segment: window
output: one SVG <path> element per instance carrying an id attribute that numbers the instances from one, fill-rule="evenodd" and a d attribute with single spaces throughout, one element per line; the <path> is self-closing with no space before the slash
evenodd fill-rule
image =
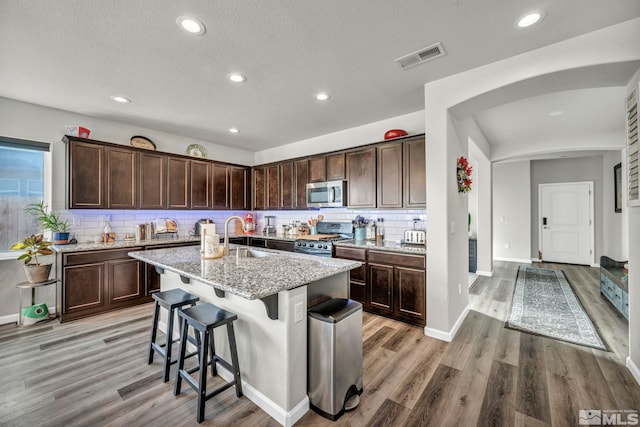
<path id="1" fill-rule="evenodd" d="M 10 246 L 21 240 L 26 236 L 38 232 L 37 223 L 33 217 L 24 213 L 23 209 L 25 205 L 37 202 L 48 196 L 45 191 L 45 170 L 48 170 L 49 154 L 49 144 L 15 139 L 0 136 L 0 259 L 12 259 L 18 255 L 14 252 L 10 252 Z"/>

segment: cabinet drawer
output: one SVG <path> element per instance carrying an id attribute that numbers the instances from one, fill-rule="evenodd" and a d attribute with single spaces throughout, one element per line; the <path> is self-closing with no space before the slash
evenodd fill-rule
<path id="1" fill-rule="evenodd" d="M 142 247 L 131 247 L 131 248 L 97 251 L 92 251 L 72 253 L 67 253 L 63 254 L 63 265 L 67 266 L 102 262 L 111 260 L 122 259 L 129 259 L 128 253 L 134 251 L 138 251 L 142 250 Z"/>
<path id="2" fill-rule="evenodd" d="M 398 266 L 403 266 L 419 268 L 425 268 L 426 264 L 426 257 L 419 255 L 412 255 L 398 254 L 387 252 L 369 250 L 368 257 L 369 262 L 388 264 Z"/>
<path id="3" fill-rule="evenodd" d="M 334 246 L 334 257 L 337 258 L 349 259 L 359 261 L 366 261 L 366 249 L 349 248 L 349 247 Z"/>
<path id="4" fill-rule="evenodd" d="M 366 298 L 366 284 L 363 282 L 351 280 L 349 284 L 350 289 L 350 293 L 349 298 L 356 301 L 361 302 L 364 306 Z"/>

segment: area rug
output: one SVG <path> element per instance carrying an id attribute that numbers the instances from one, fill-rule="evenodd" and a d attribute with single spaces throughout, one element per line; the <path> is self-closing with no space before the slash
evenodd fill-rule
<path id="1" fill-rule="evenodd" d="M 589 317 L 583 308 L 562 271 L 545 269 L 521 265 L 519 269 L 510 312 L 506 325 L 507 327 L 564 341 L 603 350 L 608 350 Z"/>

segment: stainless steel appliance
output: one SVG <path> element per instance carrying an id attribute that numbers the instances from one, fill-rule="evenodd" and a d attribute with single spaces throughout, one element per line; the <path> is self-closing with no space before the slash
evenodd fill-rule
<path id="1" fill-rule="evenodd" d="M 203 218 L 196 222 L 194 228 L 194 232 L 195 236 L 200 236 L 201 232 L 201 224 L 209 224 L 214 222 L 211 219 L 207 218 Z"/>
<path id="2" fill-rule="evenodd" d="M 426 232 L 423 230 L 406 230 L 404 233 L 403 243 L 407 244 L 424 245 L 426 242 Z"/>
<path id="3" fill-rule="evenodd" d="M 275 216 L 267 215 L 263 218 L 265 218 L 265 224 L 263 229 L 263 233 L 272 234 L 276 233 L 275 218 Z"/>
<path id="4" fill-rule="evenodd" d="M 351 222 L 327 222 L 321 221 L 316 224 L 317 234 L 310 236 L 301 236 L 295 241 L 294 252 L 327 257 L 332 257 L 332 242 L 336 241 L 353 239 L 353 226 Z"/>
<path id="5" fill-rule="evenodd" d="M 307 207 L 342 207 L 347 205 L 346 194 L 346 180 L 338 180 L 336 181 L 329 181 L 312 183 L 308 183 L 306 187 L 307 199 Z"/>

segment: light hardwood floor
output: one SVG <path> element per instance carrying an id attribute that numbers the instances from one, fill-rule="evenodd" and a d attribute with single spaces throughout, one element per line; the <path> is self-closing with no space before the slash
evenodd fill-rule
<path id="1" fill-rule="evenodd" d="M 625 367 L 628 342 L 628 323 L 599 295 L 599 269 L 566 265 L 540 265 L 564 270 L 611 351 L 604 352 L 504 328 L 518 265 L 511 263 L 496 263 L 494 278 L 480 277 L 470 292 L 470 312 L 452 343 L 447 343 L 424 336 L 421 329 L 365 313 L 363 321 L 364 355 L 364 391 L 359 407 L 333 423 L 310 411 L 295 425 L 304 426 L 546 426 L 577 426 L 579 409 L 640 409 L 640 388 Z M 150 367 L 145 361 L 153 305 L 149 304 L 86 319 L 60 324 L 53 322 L 21 328 L 10 325 L 0 326 L 0 426 L 179 426 L 196 425 L 196 394 L 187 387 L 178 398 L 172 395 L 173 382 L 162 383 L 159 357 Z M 276 422 L 246 398 L 237 399 L 232 388 L 206 403 L 206 426 L 278 426 Z"/>

